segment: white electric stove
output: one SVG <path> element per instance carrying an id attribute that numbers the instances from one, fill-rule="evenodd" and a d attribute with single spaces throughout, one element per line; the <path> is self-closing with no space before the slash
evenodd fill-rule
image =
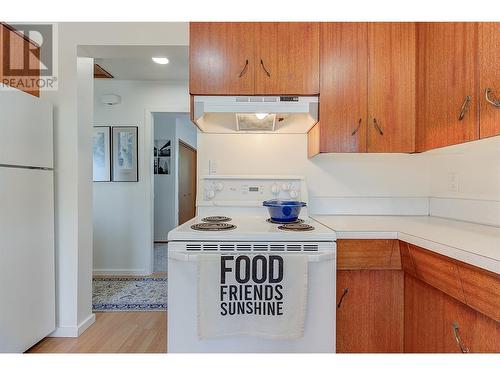
<path id="1" fill-rule="evenodd" d="M 298 200 L 308 203 L 307 187 L 303 178 L 298 176 L 225 176 L 211 175 L 203 178 L 198 194 L 196 217 L 171 231 L 168 236 L 168 279 L 168 352 L 335 352 L 336 237 L 335 232 L 309 217 L 307 207 L 303 208 L 297 222 L 291 224 L 273 223 L 269 218 L 267 208 L 262 206 L 262 201 L 275 198 Z M 276 340 L 242 336 L 208 339 L 200 339 L 198 333 L 197 260 L 206 253 L 229 254 L 242 253 L 285 254 L 290 252 L 308 255 L 308 293 L 304 333 L 301 338 L 290 340 Z"/>

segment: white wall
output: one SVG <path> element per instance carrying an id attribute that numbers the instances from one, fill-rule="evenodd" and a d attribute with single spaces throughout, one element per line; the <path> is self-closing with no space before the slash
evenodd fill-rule
<path id="1" fill-rule="evenodd" d="M 500 226 L 500 137 L 491 138 L 431 151 L 426 154 L 430 168 L 430 177 L 431 215 L 446 217 L 492 225 Z"/>
<path id="2" fill-rule="evenodd" d="M 174 159 L 177 149 L 175 140 L 176 138 L 176 113 L 153 113 L 154 127 L 154 139 L 163 139 L 171 141 L 171 167 L 170 174 L 166 175 L 154 175 L 154 241 L 166 241 L 168 232 L 176 226 L 175 215 L 176 217 L 175 206 L 176 199 L 175 190 L 175 180 L 176 172 Z"/>
<path id="3" fill-rule="evenodd" d="M 179 150 L 179 141 L 183 141 L 195 149 L 197 148 L 197 127 L 190 121 L 188 113 L 160 113 L 154 113 L 155 133 L 155 138 L 157 133 L 159 135 L 164 134 L 166 139 L 171 139 L 172 143 L 171 150 L 172 150 L 171 165 L 172 170 L 170 175 L 155 175 L 155 215 L 154 219 L 155 233 L 154 237 L 155 241 L 167 241 L 167 236 L 169 231 L 178 225 L 178 203 L 179 185 L 178 172 L 179 158 L 178 154 Z"/>
<path id="4" fill-rule="evenodd" d="M 79 45 L 188 45 L 188 23 L 127 23 L 58 23 L 58 77 L 59 87 L 57 91 L 41 93 L 42 98 L 48 99 L 54 106 L 55 190 L 55 217 L 56 253 L 57 312 L 56 323 L 58 328 L 54 334 L 64 336 L 76 336 L 83 330 L 91 315 L 83 316 L 79 314 L 78 304 L 80 299 L 85 304 L 89 304 L 85 301 L 83 290 L 89 287 L 81 284 L 85 280 L 79 278 L 80 275 L 90 275 L 92 271 L 87 262 L 79 262 L 79 257 L 91 257 L 92 249 L 89 243 L 92 241 L 92 229 L 86 224 L 91 218 L 90 213 L 81 205 L 84 196 L 88 202 L 91 198 L 91 192 L 79 189 L 80 184 L 85 184 L 92 180 L 91 170 L 86 170 L 79 162 L 79 157 L 91 161 L 91 154 L 78 153 L 79 142 L 91 142 L 90 138 L 83 140 L 79 138 L 79 128 L 89 129 L 92 123 L 78 123 L 77 70 L 77 51 Z M 188 111 L 188 98 L 183 108 L 179 111 Z M 86 113 L 92 115 L 91 110 L 87 109 Z"/>
<path id="5" fill-rule="evenodd" d="M 494 137 L 486 139 L 427 152 L 427 157 L 431 161 L 430 165 L 431 183 L 430 195 L 434 197 L 490 200 L 500 201 L 500 137 Z M 450 179 L 454 173 L 457 178 L 457 192 L 450 189 Z"/>
<path id="6" fill-rule="evenodd" d="M 427 197 L 429 192 L 429 177 L 426 160 L 419 155 L 397 154 L 324 154 L 311 159 L 307 159 L 307 134 L 253 134 L 226 134 L 222 135 L 201 133 L 198 138 L 198 167 L 200 176 L 208 173 L 209 159 L 216 160 L 217 174 L 247 174 L 304 175 L 307 180 L 310 198 L 325 197 Z"/>
<path id="7" fill-rule="evenodd" d="M 88 153 L 92 154 L 92 127 L 88 124 L 92 124 L 93 118 L 94 83 L 93 78 L 94 62 L 92 58 L 78 57 L 78 77 L 78 178 L 79 182 L 78 187 L 78 249 L 90 249 L 92 245 L 92 180 L 87 177 L 92 175 L 92 159 L 87 157 Z M 86 272 L 77 273 L 78 280 L 77 313 L 79 320 L 79 331 L 83 330 L 95 321 L 95 317 L 92 311 L 92 275 L 90 271 L 92 267 L 92 252 L 86 251 L 78 251 L 78 267 Z"/>
<path id="8" fill-rule="evenodd" d="M 143 275 L 149 273 L 149 253 L 152 242 L 152 216 L 153 208 L 150 204 L 149 199 L 152 189 L 152 129 L 146 128 L 152 124 L 146 121 L 146 109 L 163 108 L 169 106 L 188 112 L 188 89 L 186 81 L 154 82 L 149 81 L 95 80 L 94 121 L 96 125 L 137 125 L 139 129 L 138 133 L 139 145 L 139 183 L 124 182 L 94 183 L 93 217 L 94 221 L 94 274 L 138 274 Z M 112 93 L 122 96 L 122 104 L 114 106 L 107 106 L 99 102 L 101 95 Z"/>

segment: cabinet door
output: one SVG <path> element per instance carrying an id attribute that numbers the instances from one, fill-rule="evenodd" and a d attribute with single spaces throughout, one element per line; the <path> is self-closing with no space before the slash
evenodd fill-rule
<path id="1" fill-rule="evenodd" d="M 500 324 L 433 287 L 409 275 L 405 275 L 405 340 L 405 353 L 460 353 L 462 350 L 475 353 L 500 352 Z"/>
<path id="2" fill-rule="evenodd" d="M 256 24 L 255 36 L 256 40 L 256 56 L 255 64 L 256 94 L 276 94 L 314 95 L 319 93 L 319 24 L 303 22 L 267 22 Z"/>
<path id="3" fill-rule="evenodd" d="M 322 23 L 321 28 L 321 76 L 320 89 L 321 93 L 320 108 L 320 152 L 366 152 L 367 98 L 367 70 L 368 66 L 367 53 L 367 23 Z"/>
<path id="4" fill-rule="evenodd" d="M 368 77 L 368 152 L 413 152 L 415 148 L 415 52 L 416 42 L 415 23 L 369 23 L 368 30 L 369 64 Z"/>
<path id="5" fill-rule="evenodd" d="M 478 84 L 476 55 L 477 51 L 477 23 L 418 23 L 417 28 L 418 52 L 417 67 L 417 150 L 422 151 L 477 139 L 479 135 L 478 112 L 477 84 Z"/>
<path id="6" fill-rule="evenodd" d="M 480 100 L 480 137 L 483 138 L 500 134 L 500 71 L 499 67 L 500 63 L 500 23 L 480 23 L 479 28 L 479 56 L 480 78 L 480 90 L 479 94 Z"/>
<path id="7" fill-rule="evenodd" d="M 446 308 L 445 304 L 447 295 L 427 284 L 411 276 L 405 274 L 405 300 L 404 304 L 405 308 L 404 312 L 405 316 L 404 323 L 405 328 L 404 337 L 404 345 L 406 353 L 445 353 L 456 352 L 459 350 L 452 334 L 451 326 L 446 328 L 445 320 Z"/>
<path id="8" fill-rule="evenodd" d="M 254 93 L 254 23 L 226 23 L 208 22 L 206 23 L 190 23 L 190 93 L 201 95 L 250 95 Z"/>
<path id="9" fill-rule="evenodd" d="M 338 353 L 397 353 L 403 351 L 403 314 L 404 287 L 403 272 L 399 270 L 352 270 L 348 271 L 337 271 L 337 298 L 338 302 L 337 317 L 337 332 L 336 345 Z M 344 294 L 345 290 L 349 291 Z"/>

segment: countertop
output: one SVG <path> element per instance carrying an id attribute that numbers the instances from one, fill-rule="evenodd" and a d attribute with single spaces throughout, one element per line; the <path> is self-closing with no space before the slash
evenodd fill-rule
<path id="1" fill-rule="evenodd" d="M 429 216 L 372 216 L 338 215 L 314 215 L 313 219 L 336 231 L 338 239 L 398 239 L 413 244 L 478 267 L 500 274 L 500 228 L 496 227 Z"/>

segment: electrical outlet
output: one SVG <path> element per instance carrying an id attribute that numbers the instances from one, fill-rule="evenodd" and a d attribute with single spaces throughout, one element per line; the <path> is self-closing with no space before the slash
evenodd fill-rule
<path id="1" fill-rule="evenodd" d="M 209 174 L 216 174 L 217 172 L 217 168 L 216 161 L 214 160 L 209 160 Z"/>
<path id="2" fill-rule="evenodd" d="M 451 192 L 455 193 L 459 192 L 459 177 L 458 173 L 454 172 L 452 172 L 448 174 L 448 191 Z"/>

